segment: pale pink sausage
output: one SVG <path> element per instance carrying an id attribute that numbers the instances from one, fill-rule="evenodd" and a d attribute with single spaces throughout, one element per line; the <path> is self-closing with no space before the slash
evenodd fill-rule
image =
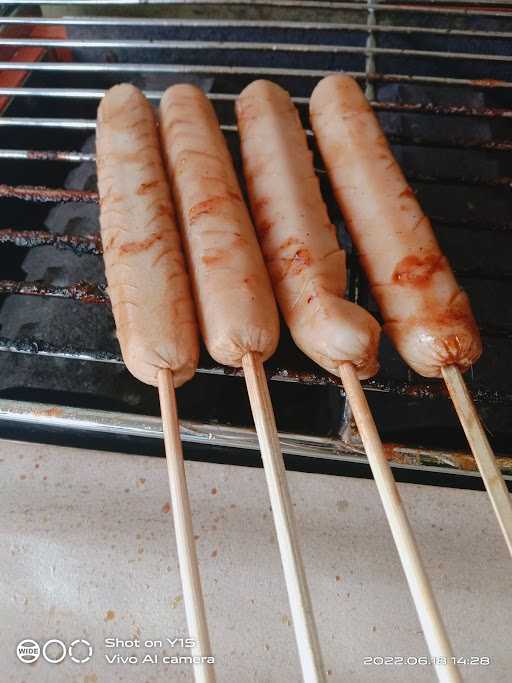
<path id="1" fill-rule="evenodd" d="M 197 366 L 199 348 L 198 333 L 193 304 L 169 191 L 161 157 L 154 113 L 150 104 L 138 89 L 128 84 L 114 86 L 106 93 L 98 109 L 96 147 L 101 230 L 108 289 L 124 361 L 132 374 L 145 383 L 156 385 L 159 368 L 171 368 L 175 387 L 192 378 Z"/>
<path id="2" fill-rule="evenodd" d="M 248 211 L 245 205 L 227 146 L 212 105 L 199 88 L 189 85 L 174 85 L 166 91 L 160 105 L 160 129 L 168 173 L 172 182 L 201 330 L 209 353 L 219 363 L 237 367 L 241 366 L 243 356 L 249 352 L 258 352 L 264 361 L 275 351 L 279 336 L 279 319 L 270 283 Z"/>
<path id="3" fill-rule="evenodd" d="M 313 165 L 312 156 L 297 112 L 287 92 L 275 84 L 264 80 L 252 82 L 241 94 L 236 105 L 244 170 L 253 214 L 260 242 L 281 310 L 296 343 L 303 352 L 331 373 L 339 375 L 339 365 L 344 362 L 353 362 L 360 378 L 368 378 L 378 371 L 377 353 L 380 330 L 378 323 L 362 308 L 344 298 L 346 283 L 345 253 L 338 245 L 335 228 L 330 221 Z"/>
<path id="4" fill-rule="evenodd" d="M 357 83 L 349 76 L 333 75 L 322 80 L 311 94 L 310 107 L 312 126 L 338 203 L 341 209 L 385 322 L 384 330 L 390 337 L 406 362 L 419 373 L 427 377 L 439 377 L 443 366 L 454 364 L 466 371 L 479 357 L 483 348 L 467 295 L 458 286 L 449 264 L 441 251 L 428 218 L 423 212 L 394 157 L 377 119 Z"/>

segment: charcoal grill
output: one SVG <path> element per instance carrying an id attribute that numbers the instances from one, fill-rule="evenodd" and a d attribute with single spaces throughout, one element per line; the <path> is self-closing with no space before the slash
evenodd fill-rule
<path id="1" fill-rule="evenodd" d="M 237 163 L 239 159 L 233 100 L 244 86 L 257 77 L 272 78 L 290 91 L 307 127 L 307 97 L 318 80 L 329 72 L 344 70 L 361 82 L 463 285 L 470 295 L 485 344 L 485 354 L 469 375 L 468 381 L 507 480 L 512 474 L 512 390 L 512 273 L 511 126 L 512 110 L 512 6 L 497 0 L 451 0 L 447 6 L 435 0 L 400 3 L 311 0 L 168 0 L 56 1 L 2 3 L 0 46 L 0 197 L 3 209 L 0 230 L 0 413 L 3 436 L 61 443 L 80 443 L 103 448 L 163 453 L 157 394 L 131 378 L 122 363 L 104 286 L 95 179 L 94 133 L 96 105 L 107 87 L 126 80 L 135 83 L 156 103 L 170 82 L 199 82 L 213 101 Z M 479 487 L 476 468 L 442 382 L 424 380 L 409 370 L 384 338 L 381 351 L 381 372 L 364 385 L 398 479 Z M 266 365 L 283 448 L 292 467 L 339 473 L 366 473 L 363 449 L 337 378 L 324 373 L 296 350 L 284 328 L 279 350 Z M 179 390 L 182 434 L 189 456 L 257 465 L 257 441 L 239 371 L 217 365 L 203 352 L 197 378 Z M 350 257 L 349 295 L 378 317 L 316 154 L 316 163 L 330 214 Z"/>

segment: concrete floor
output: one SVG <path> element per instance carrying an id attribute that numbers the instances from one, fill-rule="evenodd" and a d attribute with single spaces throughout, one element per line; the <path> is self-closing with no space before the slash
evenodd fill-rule
<path id="1" fill-rule="evenodd" d="M 186 635 L 182 594 L 177 564 L 165 464 L 161 459 L 31 445 L 0 441 L 0 507 L 2 543 L 0 565 L 2 681 L 13 683 L 151 683 L 193 679 L 190 666 L 158 664 L 108 664 L 105 654 L 173 654 L 172 648 L 106 649 L 105 638 L 163 639 Z M 433 667 L 362 665 L 363 657 L 386 656 L 419 657 L 427 652 L 376 492 L 372 481 L 294 473 L 289 476 L 329 681 L 434 681 Z M 189 462 L 187 470 L 218 680 L 229 683 L 300 681 L 299 665 L 262 470 Z M 511 564 L 484 493 L 401 484 L 401 491 L 458 656 L 490 656 L 491 666 L 461 666 L 465 681 L 510 682 L 512 659 L 510 641 L 512 629 Z M 79 637 L 92 642 L 93 658 L 83 665 L 67 660 L 53 665 L 41 659 L 31 665 L 20 662 L 15 655 L 17 643 L 28 637 L 42 644 L 53 637 L 68 643 Z M 49 648 L 50 657 L 60 653 Z"/>

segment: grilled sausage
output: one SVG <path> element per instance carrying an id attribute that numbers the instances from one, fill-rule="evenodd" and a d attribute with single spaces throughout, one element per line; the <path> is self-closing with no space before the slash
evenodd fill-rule
<path id="1" fill-rule="evenodd" d="M 378 369 L 377 355 L 380 330 L 378 323 L 362 308 L 344 298 L 346 283 L 345 253 L 338 245 L 335 227 L 331 224 L 314 169 L 312 157 L 298 114 L 287 92 L 272 82 L 260 80 L 252 83 L 240 95 L 236 107 L 245 175 L 253 214 L 260 242 L 282 313 L 299 348 L 321 366 L 333 374 L 339 375 L 339 365 L 347 361 L 354 364 L 360 378 L 371 377 Z"/>
<path id="2" fill-rule="evenodd" d="M 210 355 L 219 363 L 240 368 L 244 354 L 257 351 L 265 361 L 275 350 L 279 335 L 278 315 L 270 283 L 248 211 L 244 202 L 229 152 L 212 105 L 199 88 L 189 85 L 174 85 L 166 91 L 160 105 L 161 137 L 169 175 L 175 196 L 201 330 Z"/>
<path id="3" fill-rule="evenodd" d="M 132 374 L 145 383 L 156 385 L 159 368 L 172 369 L 175 387 L 193 377 L 198 361 L 198 334 L 190 288 L 166 178 L 161 157 L 154 113 L 150 104 L 138 89 L 128 84 L 114 86 L 107 92 L 98 109 L 96 146 L 101 230 L 108 288 L 124 361 Z"/>
<path id="4" fill-rule="evenodd" d="M 454 364 L 464 371 L 476 361 L 481 353 L 481 341 L 468 298 L 458 285 L 448 262 L 441 251 L 428 218 L 423 212 L 393 155 L 377 119 L 357 83 L 348 76 L 333 75 L 323 79 L 316 87 L 309 102 L 313 129 L 331 181 L 337 201 L 342 211 L 385 322 L 384 329 L 404 359 L 415 371 L 426 377 L 439 377 L 443 366 Z"/>

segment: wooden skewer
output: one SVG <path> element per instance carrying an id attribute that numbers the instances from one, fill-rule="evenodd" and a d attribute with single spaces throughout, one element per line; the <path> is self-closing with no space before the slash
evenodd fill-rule
<path id="1" fill-rule="evenodd" d="M 457 683 L 462 680 L 454 662 L 452 649 L 442 621 L 441 616 L 419 554 L 418 548 L 389 465 L 386 459 L 384 449 L 364 393 L 354 367 L 351 363 L 344 363 L 339 366 L 341 379 L 355 419 L 382 502 L 409 586 L 431 656 L 435 658 L 434 662 L 438 679 L 444 683 Z"/>
<path id="2" fill-rule="evenodd" d="M 304 681 L 308 683 L 323 683 L 326 679 L 311 602 L 299 546 L 292 505 L 286 478 L 284 463 L 266 378 L 260 353 L 247 353 L 242 360 L 248 393 L 259 442 L 274 520 L 288 594 Z"/>
<path id="3" fill-rule="evenodd" d="M 193 655 L 205 658 L 212 656 L 204 602 L 192 526 L 192 518 L 186 480 L 172 372 L 166 368 L 158 372 L 158 386 L 162 417 L 166 456 L 171 495 L 171 501 L 175 530 L 178 556 L 189 635 L 197 643 L 192 649 Z M 194 664 L 194 675 L 196 683 L 215 683 L 215 674 L 212 664 L 203 659 L 201 664 Z"/>
<path id="4" fill-rule="evenodd" d="M 459 368 L 453 364 L 442 368 L 442 373 L 456 411 L 465 433 L 480 472 L 510 553 L 512 556 L 512 500 L 477 412 L 471 396 Z"/>

